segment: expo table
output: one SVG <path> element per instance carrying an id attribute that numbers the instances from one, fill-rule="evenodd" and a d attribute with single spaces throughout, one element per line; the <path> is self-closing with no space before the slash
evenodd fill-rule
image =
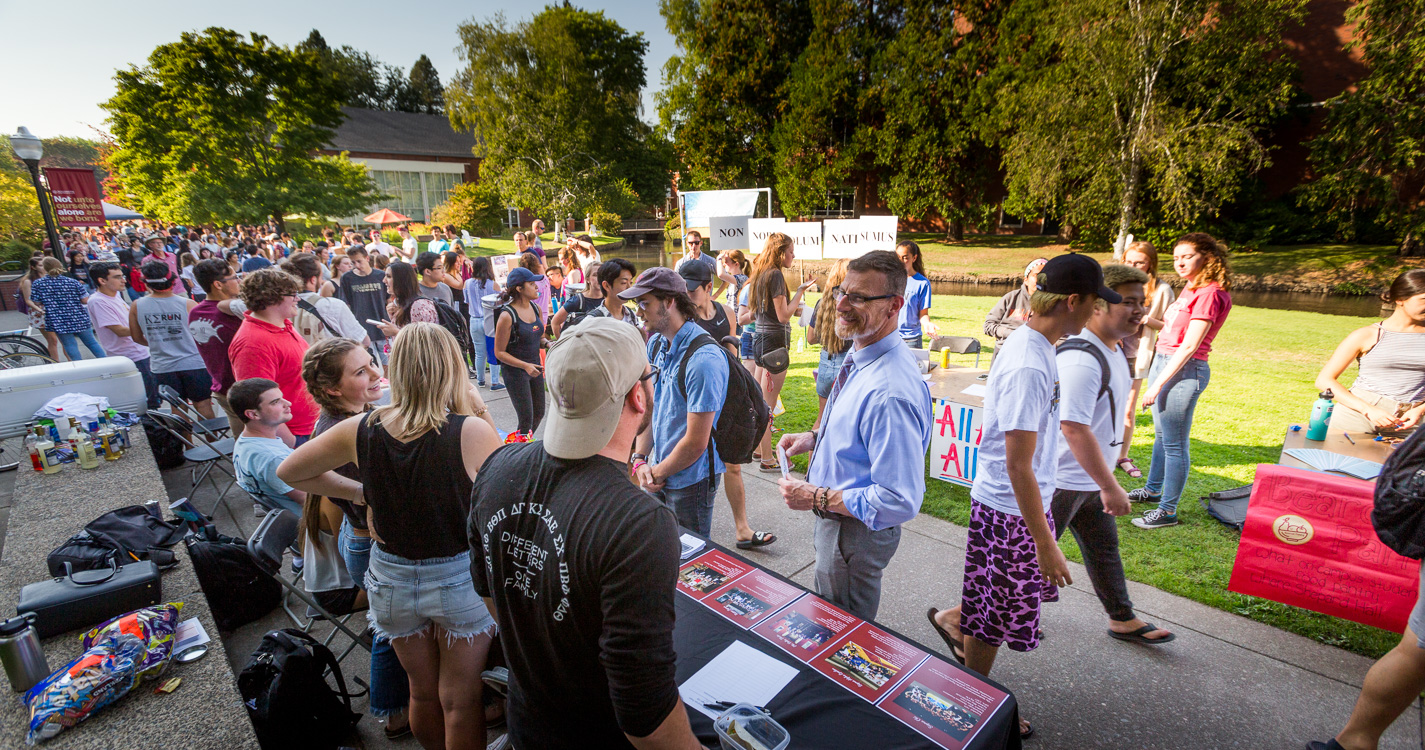
<path id="1" fill-rule="evenodd" d="M 929 459 L 929 468 L 933 477 L 966 487 L 971 486 L 977 473 L 978 453 L 982 435 L 983 396 L 988 371 L 969 367 L 951 366 L 932 370 L 927 379 L 932 401 L 932 430 Z"/>
<path id="2" fill-rule="evenodd" d="M 1378 539 L 1371 520 L 1375 482 L 1332 471 L 1321 471 L 1285 453 L 1293 449 L 1313 449 L 1378 463 L 1386 461 L 1395 446 L 1362 433 L 1330 432 L 1324 441 L 1307 440 L 1303 431 L 1287 431 L 1279 464 L 1258 464 L 1243 531 L 1229 585 L 1230 590 L 1402 633 L 1417 596 L 1420 563 L 1397 554 Z"/>
<path id="3" fill-rule="evenodd" d="M 162 602 L 184 602 L 181 619 L 197 618 L 211 639 L 208 654 L 192 664 L 170 664 L 164 677 L 182 677 L 181 685 L 171 694 L 154 694 L 154 683 L 140 683 L 128 695 L 42 745 L 46 749 L 182 748 L 186 750 L 258 750 L 258 744 L 206 598 L 199 585 L 185 545 L 174 546 L 180 564 L 161 575 Z M 33 472 L 22 454 L 0 564 L 0 617 L 11 616 L 22 585 L 48 578 L 46 555 L 90 521 L 109 510 L 155 499 L 166 501 L 167 494 L 142 428 L 131 429 L 132 446 L 122 458 L 89 471 L 67 463 L 57 475 Z M 29 712 L 18 698 L 0 701 L 0 747 L 22 747 Z M 42 640 L 49 667 L 57 670 L 80 654 L 80 630 Z M 9 694 L 7 683 L 0 690 Z"/>
<path id="4" fill-rule="evenodd" d="M 873 748 L 877 750 L 1019 748 L 1017 701 L 1006 689 L 886 628 L 850 615 L 797 585 L 712 543 L 681 563 L 676 600 L 675 645 L 680 686 L 736 641 L 747 645 L 796 669 L 796 675 L 765 707 L 791 734 L 791 748 Z M 690 706 L 688 711 L 694 731 L 706 746 L 719 746 L 710 718 Z"/>

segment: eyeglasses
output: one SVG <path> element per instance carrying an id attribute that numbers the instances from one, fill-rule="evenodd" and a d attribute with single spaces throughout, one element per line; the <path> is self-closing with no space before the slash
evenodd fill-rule
<path id="1" fill-rule="evenodd" d="M 839 303 L 843 298 L 848 300 L 852 306 L 860 307 L 869 302 L 874 301 L 893 298 L 900 295 L 890 294 L 871 296 L 865 296 L 857 293 L 844 291 L 841 286 L 836 286 L 831 291 L 831 296 L 834 301 Z"/>
<path id="2" fill-rule="evenodd" d="M 702 242 L 700 241 L 688 241 L 686 244 L 692 247 L 697 247 L 701 246 Z"/>
<path id="3" fill-rule="evenodd" d="M 661 370 L 657 365 L 649 364 L 649 371 L 639 378 L 639 382 L 644 382 L 650 379 L 659 377 Z"/>

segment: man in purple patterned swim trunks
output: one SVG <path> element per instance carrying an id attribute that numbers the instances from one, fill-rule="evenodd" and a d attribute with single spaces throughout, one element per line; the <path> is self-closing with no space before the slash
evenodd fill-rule
<path id="1" fill-rule="evenodd" d="M 1078 334 L 1092 316 L 1096 298 L 1119 304 L 1121 295 L 1105 287 L 1099 263 L 1084 255 L 1069 254 L 1050 259 L 1038 276 L 1037 289 L 1031 298 L 1031 318 L 1004 341 L 987 381 L 979 473 L 971 492 L 972 503 L 960 606 L 944 611 L 930 610 L 927 615 L 960 661 L 981 674 L 988 675 L 1001 645 L 1022 653 L 1035 649 L 1040 639 L 1040 603 L 1058 601 L 1058 587 L 1071 583 L 1067 561 L 1056 542 L 1052 518 L 1046 510 L 1054 492 L 1060 433 L 1059 382 L 1054 343 L 1066 335 Z M 1021 717 L 1020 736 L 1026 739 L 1034 730 Z"/>

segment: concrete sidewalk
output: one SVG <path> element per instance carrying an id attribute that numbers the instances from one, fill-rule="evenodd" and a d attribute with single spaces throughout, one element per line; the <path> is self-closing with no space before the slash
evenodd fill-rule
<path id="1" fill-rule="evenodd" d="M 1132 582 L 1129 588 L 1141 617 L 1175 631 L 1175 643 L 1153 649 L 1107 638 L 1106 618 L 1081 566 L 1071 563 L 1075 585 L 1062 590 L 1060 602 L 1045 608 L 1045 642 L 1033 653 L 1001 652 L 992 677 L 1015 693 L 1025 715 L 1037 728 L 1029 748 L 1136 748 L 1167 749 L 1237 748 L 1298 750 L 1311 740 L 1333 737 L 1347 719 L 1372 660 Z M 959 598 L 966 529 L 925 515 L 906 525 L 900 547 L 886 573 L 879 621 L 947 656 L 948 652 L 925 618 L 926 608 L 952 606 Z M 750 464 L 744 478 L 752 527 L 779 535 L 776 544 L 742 554 L 813 589 L 812 516 L 788 510 L 780 499 L 773 474 L 761 474 Z M 1422 748 L 1421 711 L 1418 702 L 1389 730 L 1380 747 L 1398 750 Z M 229 638 L 229 652 L 238 669 L 265 630 L 283 626 L 280 610 Z M 215 514 L 224 533 L 250 533 L 256 524 L 239 493 L 229 495 L 240 528 L 234 529 L 226 511 Z M 515 427 L 515 414 L 505 393 L 481 389 L 497 424 L 505 430 Z M 724 491 L 720 493 L 713 524 L 713 539 L 730 547 L 736 542 Z M 359 726 L 362 747 L 415 746 L 414 741 L 387 742 L 368 717 Z M 188 494 L 188 470 L 164 472 L 172 497 Z M 360 650 L 343 664 L 346 674 L 365 675 L 367 658 Z M 215 493 L 207 488 L 195 494 L 200 509 L 211 510 Z"/>

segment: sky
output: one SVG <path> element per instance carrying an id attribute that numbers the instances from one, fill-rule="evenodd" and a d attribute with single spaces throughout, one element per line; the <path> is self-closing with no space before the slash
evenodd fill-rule
<path id="1" fill-rule="evenodd" d="M 468 20 L 483 21 L 501 10 L 512 24 L 530 17 L 541 5 L 494 0 L 420 0 L 414 3 L 365 0 L 254 0 L 224 3 L 187 0 L 129 0 L 122 2 L 71 0 L 56 6 L 19 0 L 0 0 L 0 14 L 8 28 L 0 53 L 0 132 L 10 134 L 22 125 L 41 138 L 58 135 L 94 137 L 92 127 L 107 130 L 100 104 L 114 94 L 114 71 L 144 63 L 155 46 L 177 41 L 182 33 L 218 26 L 244 33 L 255 31 L 287 47 L 302 42 L 315 27 L 333 48 L 348 45 L 369 52 L 383 62 L 408 70 L 421 54 L 427 54 L 446 84 L 459 68 L 456 26 Z M 651 123 L 657 119 L 653 96 L 660 85 L 663 64 L 676 50 L 654 0 L 608 0 L 599 4 L 575 3 L 588 10 L 600 10 L 631 32 L 642 32 L 649 44 L 645 62 L 647 73 L 642 118 Z M 32 15 L 38 28 L 34 33 L 18 33 L 17 15 Z"/>

